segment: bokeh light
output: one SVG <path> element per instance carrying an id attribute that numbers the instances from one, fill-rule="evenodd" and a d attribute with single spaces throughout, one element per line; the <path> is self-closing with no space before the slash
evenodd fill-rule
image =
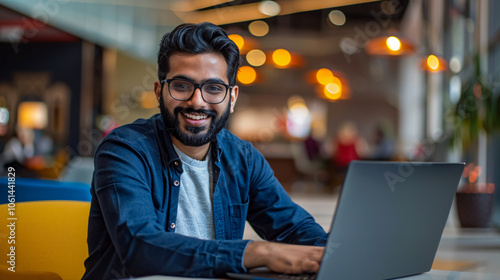
<path id="1" fill-rule="evenodd" d="M 302 97 L 298 96 L 291 96 L 287 102 L 288 108 L 286 125 L 286 129 L 289 135 L 293 137 L 299 138 L 303 138 L 307 136 L 311 129 L 311 124 L 312 118 L 309 110 L 305 103 L 305 101 Z"/>
<path id="2" fill-rule="evenodd" d="M 283 49 L 278 49 L 273 52 L 272 57 L 273 61 L 277 66 L 281 67 L 285 67 L 289 65 L 291 61 L 291 55 L 287 50 Z"/>
<path id="3" fill-rule="evenodd" d="M 325 85 L 324 90 L 325 97 L 330 100 L 337 100 L 341 98 L 342 96 L 342 84 L 339 78 L 338 78 L 334 76 L 332 78 L 332 82 L 329 83 Z"/>
<path id="4" fill-rule="evenodd" d="M 300 96 L 296 95 L 292 95 L 294 96 L 289 97 L 287 101 L 287 104 L 288 108 L 292 108 L 296 106 L 298 104 L 305 104 L 305 100 Z"/>
<path id="5" fill-rule="evenodd" d="M 42 102 L 34 101 L 27 101 L 19 104 L 18 109 L 18 115 L 17 117 L 18 125 L 23 128 L 43 129 L 47 126 L 48 122 L 48 109 L 46 104 Z"/>
<path id="6" fill-rule="evenodd" d="M 249 51 L 246 55 L 246 59 L 249 64 L 255 67 L 262 66 L 266 61 L 266 54 L 262 51 L 258 49 L 256 49 Z"/>
<path id="7" fill-rule="evenodd" d="M 158 106 L 158 101 L 156 98 L 155 92 L 153 91 L 146 91 L 142 93 L 140 99 L 140 103 L 143 108 L 152 109 Z"/>
<path id="8" fill-rule="evenodd" d="M 384 55 L 398 56 L 414 54 L 416 51 L 416 47 L 414 43 L 407 39 L 402 39 L 395 36 L 381 36 L 370 39 L 365 45 L 365 50 L 368 54 L 373 55 Z"/>
<path id="9" fill-rule="evenodd" d="M 333 25 L 341 26 L 345 24 L 346 20 L 345 14 L 339 10 L 333 10 L 329 13 L 328 17 L 331 23 L 335 24 Z"/>
<path id="10" fill-rule="evenodd" d="M 267 23 L 263 21 L 259 20 L 258 21 L 254 21 L 250 23 L 248 28 L 250 33 L 255 36 L 260 37 L 267 35 L 269 31 L 269 27 Z"/>
<path id="11" fill-rule="evenodd" d="M 394 36 L 389 36 L 391 37 L 387 38 L 386 43 L 387 47 L 392 51 L 399 51 L 401 48 L 401 42 L 398 38 Z"/>
<path id="12" fill-rule="evenodd" d="M 242 36 L 238 34 L 231 34 L 227 36 L 229 37 L 228 38 L 232 40 L 237 46 L 240 51 L 241 51 L 244 45 L 244 40 Z"/>
<path id="13" fill-rule="evenodd" d="M 9 120 L 9 113 L 8 109 L 4 107 L 0 107 L 0 124 L 7 124 Z"/>
<path id="14" fill-rule="evenodd" d="M 333 82 L 334 75 L 333 74 L 331 70 L 324 68 L 320 68 L 316 73 L 316 78 L 317 82 L 323 85 L 326 85 Z"/>
<path id="15" fill-rule="evenodd" d="M 243 66 L 241 67 L 240 67 L 238 72 L 237 74 L 237 78 L 240 83 L 247 85 L 252 83 L 255 82 L 257 75 L 256 70 L 249 66 Z"/>
<path id="16" fill-rule="evenodd" d="M 324 89 L 325 97 L 330 100 L 336 100 L 340 99 L 341 95 L 341 89 L 337 84 L 331 83 L 327 85 L 326 85 Z"/>
<path id="17" fill-rule="evenodd" d="M 461 63 L 459 58 L 455 57 L 454 57 L 452 58 L 451 59 L 449 65 L 450 66 L 450 70 L 454 73 L 459 73 L 462 69 Z"/>
<path id="18" fill-rule="evenodd" d="M 439 67 L 439 62 L 438 58 L 434 55 L 429 55 L 427 59 L 427 63 L 428 67 L 432 70 L 437 70 Z"/>
<path id="19" fill-rule="evenodd" d="M 433 72 L 438 72 L 446 70 L 449 63 L 444 59 L 441 57 L 434 55 L 430 55 L 421 59 L 421 68 L 426 71 Z"/>
<path id="20" fill-rule="evenodd" d="M 273 1 L 262 1 L 259 5 L 258 10 L 263 14 L 269 16 L 275 16 L 279 14 L 281 10 L 281 8 L 279 4 L 277 2 Z"/>
<path id="21" fill-rule="evenodd" d="M 459 101 L 461 93 L 461 86 L 462 84 L 460 76 L 456 75 L 455 75 L 450 78 L 450 83 L 449 88 L 450 86 L 449 93 L 450 101 L 453 103 L 451 104 L 455 104 Z"/>

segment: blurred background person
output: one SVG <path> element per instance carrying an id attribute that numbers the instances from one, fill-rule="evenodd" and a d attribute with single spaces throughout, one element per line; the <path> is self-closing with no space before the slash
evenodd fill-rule
<path id="1" fill-rule="evenodd" d="M 14 167 L 18 176 L 23 177 L 37 177 L 36 172 L 26 167 L 32 165 L 35 158 L 35 134 L 33 129 L 27 128 L 23 128 L 18 126 L 12 138 L 6 143 L 1 156 L 2 172 L 5 172 L 6 167 Z"/>
<path id="2" fill-rule="evenodd" d="M 395 156 L 395 139 L 394 130 L 391 124 L 387 121 L 381 121 L 377 123 L 375 128 L 373 132 L 372 141 L 370 150 L 371 152 L 371 159 L 376 160 L 392 160 Z"/>
<path id="3" fill-rule="evenodd" d="M 353 122 L 347 121 L 341 124 L 333 141 L 331 150 L 332 156 L 333 174 L 333 182 L 335 187 L 342 184 L 350 162 L 354 160 L 359 160 L 367 157 L 369 150 L 366 140 L 359 136 L 357 127 Z"/>
<path id="4" fill-rule="evenodd" d="M 354 160 L 359 160 L 366 157 L 369 153 L 369 149 L 366 140 L 365 140 L 359 136 L 357 127 L 353 122 L 347 121 L 341 125 L 333 142 L 332 149 L 332 159 L 335 169 L 345 172 L 350 162 Z"/>

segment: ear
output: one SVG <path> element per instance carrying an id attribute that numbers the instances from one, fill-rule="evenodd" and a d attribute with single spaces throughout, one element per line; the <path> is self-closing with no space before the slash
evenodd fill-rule
<path id="1" fill-rule="evenodd" d="M 159 102 L 160 98 L 162 94 L 161 89 L 162 88 L 160 82 L 158 81 L 157 80 L 154 84 L 154 89 L 157 101 Z"/>
<path id="2" fill-rule="evenodd" d="M 233 113 L 234 111 L 234 107 L 236 103 L 238 96 L 239 91 L 239 87 L 235 85 L 235 86 L 232 87 L 230 97 L 231 106 L 230 109 L 230 113 Z"/>

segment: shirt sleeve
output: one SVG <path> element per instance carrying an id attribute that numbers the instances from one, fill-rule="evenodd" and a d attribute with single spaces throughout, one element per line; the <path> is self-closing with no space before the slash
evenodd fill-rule
<path id="1" fill-rule="evenodd" d="M 115 250 L 123 267 L 131 276 L 160 275 L 165 275 L 199 277 L 216 277 L 225 276 L 225 272 L 243 272 L 242 259 L 248 241 L 238 240 L 201 240 L 166 231 L 163 225 L 157 219 L 161 217 L 153 202 L 149 175 L 151 171 L 148 162 L 147 154 L 143 152 L 135 145 L 128 144 L 123 139 L 119 141 L 108 139 L 100 145 L 95 158 L 95 169 L 93 186 L 105 227 L 111 241 L 110 250 Z"/>
<path id="2" fill-rule="evenodd" d="M 266 240 L 293 244 L 325 246 L 327 239 L 327 235 L 321 226 L 317 224 L 313 217 L 301 207 L 293 202 L 276 178 L 271 168 L 261 153 L 252 147 L 252 160 L 249 164 L 251 172 L 251 180 L 249 213 L 247 219 L 257 234 Z"/>

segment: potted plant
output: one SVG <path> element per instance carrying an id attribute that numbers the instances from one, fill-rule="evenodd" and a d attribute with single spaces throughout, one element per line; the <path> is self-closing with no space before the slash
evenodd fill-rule
<path id="1" fill-rule="evenodd" d="M 487 171 L 488 142 L 489 144 L 494 130 L 498 128 L 499 118 L 499 104 L 495 99 L 494 88 L 482 74 L 479 55 L 475 55 L 473 75 L 463 86 L 460 98 L 453 111 L 454 119 L 454 134 L 451 142 L 456 145 L 461 145 L 463 158 L 467 165 L 464 170 L 460 186 L 456 196 L 456 202 L 459 220 L 463 227 L 488 227 L 493 209 L 495 185 L 488 180 Z"/>

